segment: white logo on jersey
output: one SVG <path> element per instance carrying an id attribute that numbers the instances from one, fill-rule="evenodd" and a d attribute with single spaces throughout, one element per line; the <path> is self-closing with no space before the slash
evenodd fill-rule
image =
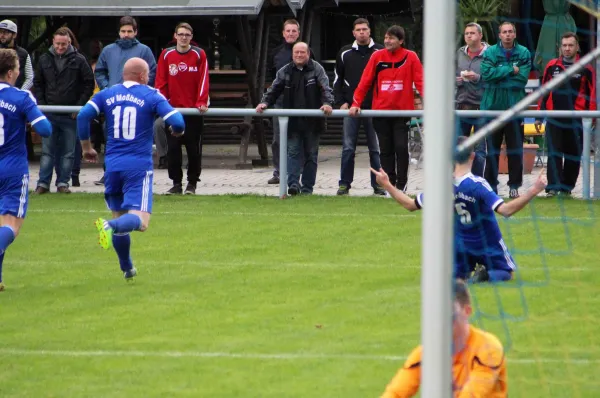
<path id="1" fill-rule="evenodd" d="M 198 70 L 199 69 L 195 66 L 190 66 L 188 70 L 190 72 L 197 72 Z"/>
<path id="2" fill-rule="evenodd" d="M 187 64 L 186 64 L 182 62 L 180 62 L 178 66 L 179 71 L 183 72 L 187 70 L 188 68 Z"/>
<path id="3" fill-rule="evenodd" d="M 169 72 L 171 76 L 174 76 L 178 74 L 178 70 L 177 65 L 173 64 L 170 64 L 169 67 Z"/>
<path id="4" fill-rule="evenodd" d="M 403 89 L 403 81 L 401 80 L 397 80 L 389 81 L 391 80 L 386 80 L 381 82 L 381 91 L 402 91 Z"/>

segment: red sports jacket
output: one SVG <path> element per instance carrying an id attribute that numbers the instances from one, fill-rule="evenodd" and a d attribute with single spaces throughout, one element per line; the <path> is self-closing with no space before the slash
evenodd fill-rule
<path id="1" fill-rule="evenodd" d="M 392 53 L 384 48 L 373 53 L 363 73 L 358 86 L 354 93 L 352 107 L 360 107 L 367 93 L 374 83 L 373 91 L 372 110 L 414 110 L 414 98 L 413 83 L 423 98 L 423 67 L 416 53 L 400 47 Z"/>
<path id="2" fill-rule="evenodd" d="M 597 109 L 596 102 L 595 71 L 589 64 L 581 71 L 575 75 L 561 86 L 553 90 L 539 101 L 538 106 L 538 110 L 571 110 L 584 111 Z M 543 75 L 542 84 L 546 83 L 556 76 L 565 71 L 566 67 L 563 63 L 562 57 L 551 60 L 547 65 Z M 579 60 L 580 56 L 576 56 L 575 63 Z"/>
<path id="3" fill-rule="evenodd" d="M 173 107 L 190 108 L 196 108 L 209 105 L 209 86 L 208 65 L 205 52 L 197 47 L 193 46 L 185 53 L 181 53 L 177 51 L 176 47 L 172 47 L 164 49 L 161 54 L 158 61 L 155 86 L 167 99 Z"/>

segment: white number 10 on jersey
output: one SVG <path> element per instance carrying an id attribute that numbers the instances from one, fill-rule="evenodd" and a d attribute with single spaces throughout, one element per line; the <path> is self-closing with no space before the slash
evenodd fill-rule
<path id="1" fill-rule="evenodd" d="M 121 129 L 122 131 L 122 137 L 127 140 L 133 140 L 135 137 L 136 123 L 137 111 L 135 107 L 125 107 L 122 115 L 121 112 L 122 106 L 118 106 L 113 109 L 112 113 L 114 117 L 113 127 L 114 131 L 114 138 L 119 139 L 121 135 Z M 121 120 L 123 121 L 121 128 Z"/>

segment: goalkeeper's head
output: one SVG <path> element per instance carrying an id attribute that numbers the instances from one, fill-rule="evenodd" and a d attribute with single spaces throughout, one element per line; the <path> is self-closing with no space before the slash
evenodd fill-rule
<path id="1" fill-rule="evenodd" d="M 459 279 L 454 282 L 453 320 L 453 332 L 454 346 L 458 348 L 465 344 L 469 333 L 469 319 L 472 313 L 471 299 L 469 291 L 466 283 Z"/>
<path id="2" fill-rule="evenodd" d="M 469 164 L 473 162 L 475 155 L 473 146 L 469 146 L 464 151 L 460 152 L 457 151 L 455 155 L 455 160 L 457 164 Z M 457 146 L 462 145 L 468 138 L 464 136 L 459 136 L 457 139 Z"/>

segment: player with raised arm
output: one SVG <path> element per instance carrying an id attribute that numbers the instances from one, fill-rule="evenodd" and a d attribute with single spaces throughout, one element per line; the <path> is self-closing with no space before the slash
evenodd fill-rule
<path id="1" fill-rule="evenodd" d="M 545 189 L 547 181 L 543 170 L 534 185 L 523 195 L 507 203 L 495 193 L 485 179 L 472 175 L 471 168 L 475 156 L 471 147 L 466 153 L 457 155 L 454 171 L 455 243 L 455 277 L 468 280 L 478 264 L 481 265 L 469 280 L 474 283 L 489 281 L 495 282 L 511 280 L 516 265 L 505 244 L 494 212 L 506 217 L 511 216 L 522 209 L 535 197 Z M 409 211 L 420 210 L 423 205 L 423 192 L 414 199 L 395 188 L 390 182 L 386 173 L 382 170 L 376 171 L 372 170 L 376 173 L 377 182 L 400 204 Z M 462 136 L 457 138 L 460 145 L 467 138 Z"/>
<path id="2" fill-rule="evenodd" d="M 101 113 L 105 113 L 107 133 L 105 187 L 105 198 L 108 208 L 113 212 L 113 219 L 109 221 L 100 218 L 95 222 L 99 235 L 99 243 L 105 250 L 113 246 L 119 258 L 120 266 L 127 281 L 137 275 L 130 256 L 131 241 L 129 233 L 133 231 L 143 232 L 148 228 L 152 206 L 153 165 L 152 158 L 153 132 L 154 117 L 157 114 L 171 126 L 171 133 L 176 136 L 182 136 L 185 127 L 182 115 L 173 108 L 159 91 L 148 86 L 149 72 L 148 64 L 140 58 L 131 58 L 125 63 L 123 73 L 123 83 L 115 85 L 96 94 L 81 110 L 78 116 L 78 136 L 81 141 L 84 158 L 88 161 L 96 162 L 98 156 L 90 142 L 90 121 Z"/>
<path id="3" fill-rule="evenodd" d="M 25 218 L 28 204 L 28 193 L 29 175 L 26 142 L 26 123 L 30 122 L 40 136 L 49 137 L 53 131 L 50 123 L 38 108 L 35 98 L 29 92 L 15 88 L 14 85 L 19 75 L 19 61 L 17 53 L 11 49 L 0 49 L 0 291 L 3 291 L 5 287 L 2 281 L 2 266 L 6 250 L 17 236 Z"/>

